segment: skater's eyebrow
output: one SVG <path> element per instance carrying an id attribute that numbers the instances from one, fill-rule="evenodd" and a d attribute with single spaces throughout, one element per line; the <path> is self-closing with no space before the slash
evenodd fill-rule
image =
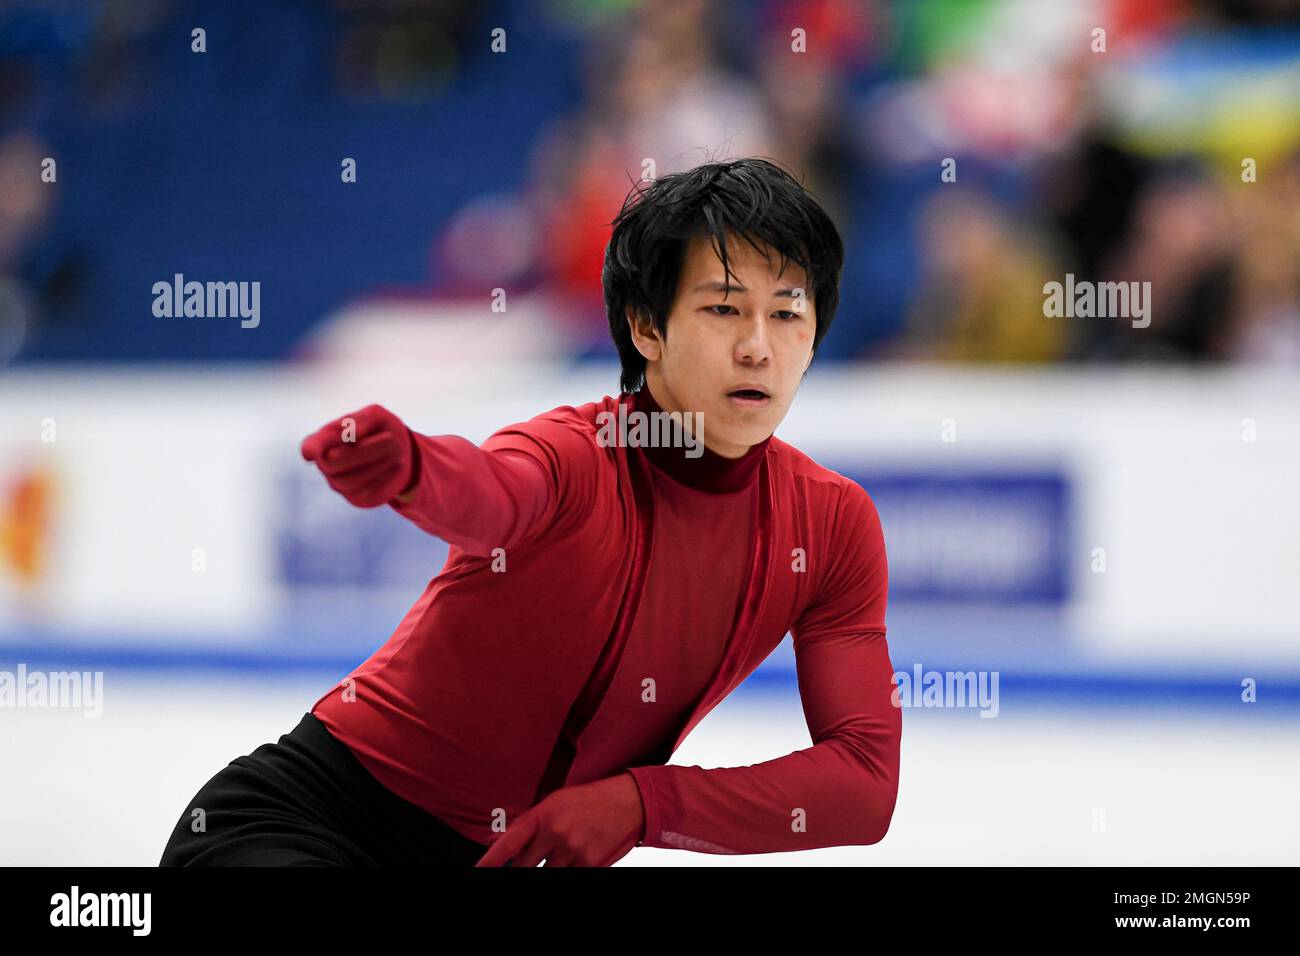
<path id="1" fill-rule="evenodd" d="M 749 290 L 742 286 L 728 284 L 718 280 L 712 280 L 700 284 L 693 288 L 692 292 L 720 292 L 724 293 L 737 292 L 747 292 Z"/>
<path id="2" fill-rule="evenodd" d="M 695 293 L 702 292 L 718 292 L 726 294 L 733 292 L 748 292 L 749 290 L 743 286 L 728 284 L 717 280 L 713 280 L 696 285 L 691 291 Z M 796 291 L 794 287 L 777 290 L 773 293 L 773 297 L 795 297 Z"/>

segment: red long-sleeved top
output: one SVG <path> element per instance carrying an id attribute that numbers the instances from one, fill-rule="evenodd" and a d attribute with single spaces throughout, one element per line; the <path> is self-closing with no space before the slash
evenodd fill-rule
<path id="1" fill-rule="evenodd" d="M 382 647 L 313 705 L 312 711 L 386 787 L 482 844 L 550 791 L 627 771 L 635 778 L 646 813 L 642 845 L 717 853 L 759 853 L 878 842 L 888 829 L 897 794 L 901 727 L 885 633 L 887 566 L 880 521 L 867 492 L 773 436 L 736 460 L 707 451 L 692 460 L 682 448 L 608 447 L 599 439 L 606 412 L 659 410 L 646 387 L 636 394 L 551 411 L 495 432 L 480 448 L 459 436 L 416 436 L 424 477 L 413 500 L 394 509 L 451 545 L 448 561 Z M 776 647 L 787 632 L 793 634 L 799 690 L 813 746 L 756 765 L 713 769 L 664 765 L 688 733 Z"/>

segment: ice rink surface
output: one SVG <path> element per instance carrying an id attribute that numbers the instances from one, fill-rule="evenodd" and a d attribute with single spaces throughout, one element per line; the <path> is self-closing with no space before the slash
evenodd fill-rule
<path id="1" fill-rule="evenodd" d="M 889 833 L 880 845 L 777 854 L 722 856 L 648 848 L 634 850 L 617 865 L 1295 865 L 1300 863 L 1300 763 L 1295 710 L 1244 704 L 1211 707 L 1167 701 L 1157 706 L 1103 705 L 1063 708 L 1040 695 L 1019 702 L 1004 692 L 997 717 L 981 718 L 977 710 L 905 710 L 900 795 Z M 6 865 L 155 866 L 170 831 L 197 789 L 230 760 L 286 733 L 339 675 L 315 672 L 273 677 L 240 672 L 162 672 L 115 670 L 105 676 L 102 717 L 89 719 L 76 710 L 6 710 L 0 713 L 0 862 Z M 743 688 L 710 713 L 675 754 L 671 763 L 707 767 L 748 765 L 811 745 L 794 686 Z"/>

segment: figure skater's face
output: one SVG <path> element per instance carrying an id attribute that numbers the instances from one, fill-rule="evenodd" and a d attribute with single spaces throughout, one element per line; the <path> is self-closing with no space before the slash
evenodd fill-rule
<path id="1" fill-rule="evenodd" d="M 780 275 L 781 256 L 769 247 L 770 261 L 743 238 L 727 234 L 727 250 L 732 276 L 728 279 L 708 236 L 694 238 L 687 247 L 674 303 L 667 321 L 668 334 L 662 337 L 649 320 L 630 322 L 634 344 L 647 361 L 646 378 L 652 394 L 665 411 L 702 412 L 704 445 L 715 452 L 729 458 L 741 457 L 750 447 L 768 438 L 785 416 L 802 377 L 811 362 L 816 320 L 814 301 L 803 270 L 790 260 Z"/>

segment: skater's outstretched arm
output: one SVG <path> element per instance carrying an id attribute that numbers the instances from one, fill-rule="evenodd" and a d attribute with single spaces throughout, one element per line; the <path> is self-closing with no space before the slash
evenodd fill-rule
<path id="1" fill-rule="evenodd" d="M 558 419 L 537 418 L 499 430 L 479 447 L 457 435 L 426 436 L 407 427 L 396 415 L 379 405 L 371 405 L 323 426 L 302 442 L 302 457 L 316 464 L 332 487 L 359 508 L 388 504 L 421 528 L 474 555 L 482 557 L 544 532 L 566 515 L 589 514 L 595 491 L 597 461 L 600 451 L 591 434 Z"/>

